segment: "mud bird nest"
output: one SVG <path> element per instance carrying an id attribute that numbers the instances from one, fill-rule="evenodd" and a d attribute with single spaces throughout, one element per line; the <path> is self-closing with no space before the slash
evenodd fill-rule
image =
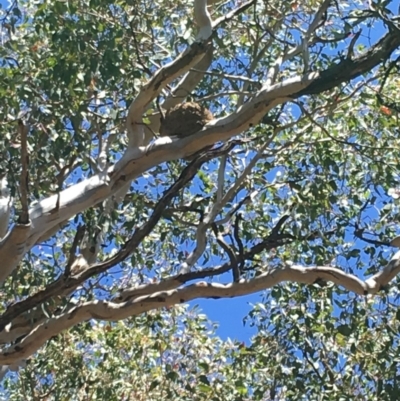
<path id="1" fill-rule="evenodd" d="M 200 130 L 209 122 L 214 119 L 212 113 L 206 108 L 194 102 L 187 102 L 175 106 L 167 111 L 163 120 L 161 120 L 160 133 L 161 136 L 172 136 L 185 137 L 194 134 Z"/>

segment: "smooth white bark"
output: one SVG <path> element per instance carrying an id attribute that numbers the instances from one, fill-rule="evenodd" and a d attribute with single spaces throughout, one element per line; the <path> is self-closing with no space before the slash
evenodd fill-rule
<path id="1" fill-rule="evenodd" d="M 375 294 L 400 272 L 400 251 L 398 251 L 387 266 L 379 273 L 364 281 L 335 267 L 325 266 L 319 266 L 306 268 L 297 265 L 287 266 L 270 270 L 251 280 L 242 280 L 235 283 L 225 284 L 201 282 L 184 287 L 172 289 L 141 296 L 135 296 L 120 303 L 96 300 L 82 304 L 59 316 L 47 319 L 33 330 L 19 343 L 6 348 L 0 354 L 0 365 L 10 365 L 30 356 L 42 346 L 48 339 L 62 331 L 84 321 L 91 319 L 114 321 L 123 319 L 155 309 L 178 304 L 201 298 L 228 298 L 246 295 L 267 289 L 286 281 L 308 284 L 312 284 L 320 280 L 331 282 L 357 294 L 364 296 L 371 294 Z"/>
<path id="2" fill-rule="evenodd" d="M 12 199 L 8 187 L 7 188 L 8 183 L 6 177 L 3 177 L 0 181 L 0 240 L 5 237 L 7 233 L 9 225 L 9 221 L 12 207 Z"/>

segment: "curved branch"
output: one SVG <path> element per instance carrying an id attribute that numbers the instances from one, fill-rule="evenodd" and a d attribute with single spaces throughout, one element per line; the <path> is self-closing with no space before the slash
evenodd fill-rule
<path id="1" fill-rule="evenodd" d="M 6 176 L 0 179 L 0 240 L 5 237 L 8 231 L 10 215 L 13 204 L 13 200 L 10 194 L 10 192 L 7 186 L 8 184 Z"/>
<path id="2" fill-rule="evenodd" d="M 139 94 L 129 107 L 126 125 L 128 133 L 129 147 L 136 147 L 144 142 L 144 138 L 137 138 L 140 134 L 139 130 L 143 130 L 142 116 L 150 102 L 158 96 L 164 88 L 176 78 L 183 74 L 196 65 L 206 53 L 210 45 L 210 39 L 203 42 L 195 42 L 186 50 L 173 61 L 159 69 L 146 85 L 144 85 Z"/>
<path id="3" fill-rule="evenodd" d="M 17 224 L 0 242 L 0 259 L 2 263 L 2 267 L 0 270 L 0 284 L 2 284 L 22 259 L 26 252 L 26 246 L 27 240 L 31 231 L 31 225 L 27 225 Z"/>
<path id="4" fill-rule="evenodd" d="M 400 272 L 400 251 L 398 251 L 381 273 L 374 276 L 367 281 L 363 281 L 354 275 L 346 273 L 338 268 L 327 266 L 319 266 L 306 268 L 296 265 L 289 266 L 279 269 L 272 269 L 251 280 L 241 280 L 235 283 L 225 284 L 200 282 L 186 287 L 155 293 L 119 303 L 98 300 L 84 303 L 57 317 L 49 319 L 37 327 L 19 343 L 11 346 L 0 353 L 0 365 L 10 365 L 30 356 L 42 346 L 48 339 L 64 330 L 89 319 L 112 321 L 120 320 L 159 308 L 179 304 L 200 298 L 229 298 L 246 295 L 264 290 L 286 281 L 295 282 L 303 284 L 312 284 L 319 281 L 330 281 L 360 295 L 376 294 L 392 278 Z"/>
<path id="5" fill-rule="evenodd" d="M 184 65 L 180 63 L 181 67 L 180 71 L 163 83 L 156 95 L 155 91 L 148 101 L 139 102 L 136 97 L 128 110 L 132 113 L 128 117 L 127 124 L 131 140 L 130 144 L 134 146 L 137 142 L 134 135 L 143 135 L 143 145 L 147 145 L 153 138 L 155 133 L 159 132 L 160 120 L 160 115 L 157 113 L 150 117 L 150 125 L 145 128 L 143 133 L 136 124 L 141 123 L 141 117 L 145 107 L 143 103 L 148 104 L 176 77 L 189 71 L 182 79 L 163 104 L 163 109 L 169 109 L 182 101 L 187 96 L 191 93 L 201 80 L 212 62 L 213 54 L 213 48 L 212 43 L 209 43 L 209 48 L 200 60 L 196 65 Z M 196 40 L 203 40 L 208 39 L 212 32 L 215 32 L 218 27 L 246 10 L 255 3 L 255 0 L 248 1 L 230 12 L 223 17 L 212 22 L 206 7 L 206 0 L 196 0 L 194 9 L 195 19 L 200 29 Z M 133 113 L 133 109 L 138 109 L 137 113 Z M 155 74 L 160 74 L 161 69 Z M 208 3 L 215 3 L 209 0 Z M 142 107 L 142 113 L 139 112 Z"/>
<path id="6" fill-rule="evenodd" d="M 129 143 L 129 147 L 134 148 L 144 145 L 146 138 L 142 118 L 147 106 L 161 93 L 164 88 L 176 78 L 184 74 L 200 62 L 207 52 L 211 44 L 211 37 L 213 29 L 211 17 L 207 9 L 207 0 L 194 0 L 194 18 L 199 28 L 198 34 L 194 43 L 174 60 L 168 64 L 160 68 L 142 89 L 129 108 L 126 124 L 127 128 Z"/>
<path id="7" fill-rule="evenodd" d="M 169 187 L 165 192 L 154 208 L 153 213 L 147 221 L 135 230 L 134 234 L 131 237 L 117 253 L 103 262 L 95 263 L 90 266 L 82 255 L 75 260 L 79 269 L 72 275 L 65 274 L 50 284 L 44 289 L 31 296 L 11 305 L 0 317 L 0 332 L 22 313 L 26 312 L 55 297 L 63 297 L 71 293 L 81 284 L 86 280 L 98 274 L 105 272 L 110 268 L 121 262 L 133 252 L 140 244 L 145 237 L 151 232 L 162 216 L 164 211 L 171 201 L 179 192 L 196 174 L 202 164 L 231 150 L 238 142 L 234 141 L 224 145 L 218 149 L 206 151 L 184 169 L 176 182 Z M 72 273 L 74 269 L 72 265 L 70 269 Z"/>
<path id="8" fill-rule="evenodd" d="M 319 78 L 317 79 L 302 92 L 297 93 L 297 98 L 304 95 L 317 94 L 330 89 L 344 82 L 349 81 L 374 68 L 384 60 L 387 60 L 390 56 L 400 45 L 400 34 L 396 31 L 389 31 L 379 42 L 374 45 L 367 51 L 359 56 L 352 59 L 350 58 L 343 59 L 337 64 L 319 73 Z"/>
<path id="9" fill-rule="evenodd" d="M 24 255 L 45 232 L 50 232 L 51 228 L 67 220 L 82 211 L 106 199 L 118 190 L 147 170 L 163 162 L 178 159 L 197 152 L 207 146 L 220 141 L 225 141 L 258 123 L 270 109 L 291 99 L 310 94 L 319 93 L 369 71 L 391 55 L 400 45 L 400 35 L 396 32 L 389 32 L 385 37 L 364 54 L 352 60 L 346 59 L 324 71 L 310 73 L 295 77 L 262 89 L 250 100 L 229 116 L 211 122 L 196 134 L 165 144 L 156 144 L 150 148 L 141 147 L 137 149 L 128 148 L 120 162 L 113 166 L 106 172 L 102 172 L 38 203 L 30 211 L 31 227 L 27 242 L 19 244 L 18 255 L 15 257 L 15 246 L 11 241 L 10 235 L 3 239 L 0 248 L 0 260 L 10 260 L 11 264 L 7 266 L 7 271 L 11 272 Z M 159 73 L 146 88 L 151 92 L 156 90 L 155 83 L 163 84 L 162 73 Z M 203 54 L 205 50 L 201 44 L 195 44 L 195 50 L 189 50 L 190 54 Z M 145 105 L 148 99 L 146 90 L 138 98 L 138 104 Z M 180 71 L 178 63 L 172 62 L 165 71 Z M 130 110 L 136 116 L 137 110 Z M 190 56 L 187 61 L 191 62 Z"/>
<path id="10" fill-rule="evenodd" d="M 167 110 L 182 102 L 186 97 L 192 93 L 192 92 L 201 81 L 212 62 L 214 46 L 211 44 L 208 50 L 199 63 L 184 76 L 164 102 L 163 101 L 162 107 Z M 158 133 L 160 128 L 160 113 L 156 113 L 150 116 L 150 124 L 145 126 L 145 136 L 144 145 L 148 145 L 154 137 L 154 133 Z"/>

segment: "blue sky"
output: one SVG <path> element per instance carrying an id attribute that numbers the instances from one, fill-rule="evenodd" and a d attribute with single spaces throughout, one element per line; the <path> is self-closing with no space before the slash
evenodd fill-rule
<path id="1" fill-rule="evenodd" d="M 235 298 L 215 300 L 200 300 L 197 302 L 193 302 L 190 304 L 198 305 L 210 319 L 215 322 L 218 322 L 219 326 L 217 333 L 222 339 L 230 338 L 248 342 L 251 336 L 256 333 L 256 329 L 251 327 L 248 325 L 243 325 L 243 318 L 249 313 L 252 308 L 250 304 L 254 304 L 261 301 L 261 293 L 260 293 Z"/>
<path id="2" fill-rule="evenodd" d="M 251 309 L 250 303 L 255 303 L 260 301 L 261 293 L 237 298 L 216 300 L 198 300 L 190 303 L 191 306 L 198 305 L 207 316 L 213 321 L 219 323 L 218 335 L 225 339 L 229 337 L 233 339 L 237 339 L 243 341 L 248 340 L 255 330 L 247 326 L 243 326 L 243 319 Z M 231 282 L 232 278 L 231 274 L 229 273 L 215 279 L 227 283 Z M 0 0 L 0 5 L 3 9 L 7 8 L 9 4 L 7 0 Z"/>
<path id="3" fill-rule="evenodd" d="M 199 305 L 203 312 L 213 321 L 219 323 L 218 335 L 225 339 L 229 337 L 233 339 L 237 339 L 243 341 L 248 341 L 252 334 L 255 334 L 255 330 L 247 325 L 243 325 L 243 319 L 251 309 L 251 305 L 261 301 L 261 293 L 257 293 L 251 295 L 235 298 L 215 300 L 201 300 L 191 301 L 190 306 Z M 381 36 L 384 31 L 383 26 L 373 27 L 370 32 L 364 32 L 365 37 L 362 35 L 358 43 L 362 43 L 363 39 L 366 44 L 371 45 L 366 42 L 374 42 L 377 38 Z M 214 279 L 220 282 L 227 283 L 231 282 L 232 278 L 231 274 L 226 274 L 221 277 Z M 5 8 L 8 2 L 0 0 L 0 4 Z"/>
<path id="4" fill-rule="evenodd" d="M 250 312 L 252 308 L 251 304 L 255 304 L 262 301 L 262 292 L 241 297 L 217 300 L 199 300 L 191 302 L 190 305 L 198 305 L 211 320 L 220 324 L 217 333 L 222 339 L 228 338 L 249 342 L 251 336 L 256 333 L 256 329 L 248 325 L 243 325 L 243 318 Z M 363 32 L 356 44 L 363 44 L 368 47 L 373 43 L 381 38 L 383 34 L 387 31 L 381 23 L 377 23 L 369 30 Z M 231 275 L 225 274 L 221 282 L 229 283 L 231 279 Z M 365 246 L 363 241 L 358 240 L 353 244 L 357 248 Z M 395 14 L 399 11 L 395 9 L 395 1 L 389 7 Z M 355 238 L 348 238 L 349 242 Z"/>

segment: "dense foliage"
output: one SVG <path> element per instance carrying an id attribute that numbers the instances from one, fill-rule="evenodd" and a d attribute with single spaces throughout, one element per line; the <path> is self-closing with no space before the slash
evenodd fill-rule
<path id="1" fill-rule="evenodd" d="M 11 400 L 395 400 L 399 391 L 399 307 L 397 266 L 391 242 L 399 232 L 400 144 L 399 11 L 395 1 L 263 1 L 209 2 L 214 24 L 210 63 L 194 64 L 188 75 L 198 81 L 188 92 L 181 78 L 189 69 L 167 82 L 169 72 L 165 67 L 198 41 L 192 2 L 79 0 L 75 1 L 23 0 L 0 8 L 0 178 L 7 177 L 13 201 L 9 235 L 0 242 L 0 257 L 9 272 L 1 281 L 0 306 L 0 364 L 4 366 L 2 392 Z M 128 194 L 117 198 L 119 163 L 129 147 L 126 132 L 129 110 L 161 70 L 161 83 L 144 112 L 142 124 L 151 127 L 162 106 L 171 101 L 191 100 L 206 105 L 221 122 L 218 144 L 193 158 L 181 157 L 179 144 L 162 147 L 149 148 L 131 165 L 149 165 L 134 177 Z M 194 299 L 238 296 L 266 289 L 245 322 L 257 328 L 256 336 L 245 343 L 219 339 L 211 322 L 195 308 L 180 304 Z M 115 188 L 109 193 L 93 182 L 105 170 Z M 84 254 L 84 242 L 94 258 L 74 271 L 74 261 Z M 383 271 L 388 265 L 393 276 L 374 279 L 375 287 L 364 280 Z M 243 115 L 253 106 L 257 122 Z M 46 210 L 51 195 L 57 207 Z M 29 203 L 29 221 L 23 219 Z M 77 185 L 88 182 L 82 192 Z"/>

